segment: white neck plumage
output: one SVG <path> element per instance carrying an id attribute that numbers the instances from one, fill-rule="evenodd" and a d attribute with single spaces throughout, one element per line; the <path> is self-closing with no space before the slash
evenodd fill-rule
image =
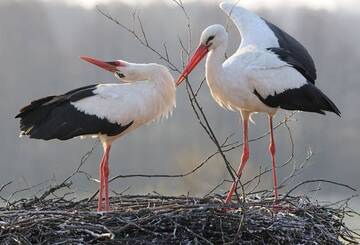
<path id="1" fill-rule="evenodd" d="M 209 85 L 214 84 L 223 79 L 224 75 L 223 63 L 225 59 L 225 54 L 227 46 L 227 40 L 223 42 L 220 45 L 213 49 L 209 51 L 209 52 L 206 59 L 206 78 L 208 82 Z"/>

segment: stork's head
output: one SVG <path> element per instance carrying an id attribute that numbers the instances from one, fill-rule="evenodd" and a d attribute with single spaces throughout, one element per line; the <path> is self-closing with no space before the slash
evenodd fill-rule
<path id="1" fill-rule="evenodd" d="M 200 40 L 200 44 L 192 57 L 185 68 L 183 72 L 179 78 L 176 84 L 177 86 L 181 84 L 181 83 L 191 72 L 203 58 L 208 52 L 215 49 L 221 45 L 227 42 L 228 38 L 228 35 L 225 29 L 222 25 L 216 24 L 208 27 L 202 32 Z"/>
<path id="2" fill-rule="evenodd" d="M 85 56 L 81 56 L 80 58 L 88 62 L 96 65 L 114 74 L 114 76 L 122 82 L 130 82 L 135 81 L 146 80 L 148 77 L 147 72 L 136 64 L 130 63 L 122 60 L 108 61 L 103 61 L 93 58 Z"/>
<path id="3" fill-rule="evenodd" d="M 206 46 L 209 51 L 216 48 L 220 45 L 227 41 L 228 37 L 228 35 L 225 29 L 222 25 L 217 24 L 209 26 L 202 32 L 200 40 L 200 45 Z"/>

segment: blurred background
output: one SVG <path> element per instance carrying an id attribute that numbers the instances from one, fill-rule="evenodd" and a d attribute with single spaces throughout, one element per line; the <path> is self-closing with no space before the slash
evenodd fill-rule
<path id="1" fill-rule="evenodd" d="M 20 108 L 32 100 L 49 95 L 62 93 L 77 87 L 100 82 L 117 82 L 112 75 L 82 61 L 77 57 L 84 54 L 106 60 L 122 59 L 132 62 L 155 62 L 165 64 L 162 60 L 137 42 L 126 32 L 100 14 L 96 9 L 96 5 L 126 25 L 132 25 L 132 14 L 134 10 L 140 15 L 149 41 L 154 48 L 161 50 L 165 42 L 171 59 L 180 68 L 181 60 L 179 37 L 186 41 L 187 36 L 186 21 L 182 12 L 171 0 L 135 1 L 80 1 L 0 0 L 0 113 L 1 117 L 0 138 L 0 185 L 13 180 L 12 185 L 2 192 L 4 196 L 16 190 L 37 184 L 45 180 L 52 182 L 61 181 L 77 167 L 81 158 L 96 142 L 91 139 L 85 140 L 75 139 L 65 142 L 31 140 L 27 138 L 19 138 L 19 122 L 13 118 Z M 295 157 L 290 167 L 279 170 L 279 179 L 286 178 L 293 169 L 293 165 L 303 162 L 311 148 L 313 155 L 306 169 L 289 183 L 290 187 L 301 181 L 309 179 L 327 179 L 344 183 L 360 190 L 360 118 L 359 109 L 360 75 L 359 71 L 360 59 L 360 3 L 356 0 L 291 1 L 281 0 L 242 0 L 240 4 L 254 11 L 282 28 L 302 42 L 313 56 L 318 70 L 317 86 L 335 102 L 342 113 L 341 119 L 331 113 L 326 116 L 297 112 L 296 121 L 290 122 L 295 144 Z M 143 127 L 127 135 L 113 145 L 110 163 L 111 175 L 140 173 L 145 174 L 175 174 L 190 171 L 216 149 L 195 118 L 187 98 L 185 86 L 178 89 L 176 109 L 170 119 Z M 188 194 L 202 196 L 228 175 L 221 158 L 215 157 L 194 174 L 180 179 L 121 179 L 111 183 L 111 188 L 119 192 L 130 186 L 126 193 L 148 193 L 154 191 L 162 194 L 173 195 Z M 216 104 L 210 96 L 208 88 L 204 85 L 198 98 L 220 141 L 233 133 L 232 141 L 241 140 L 241 127 L 238 113 L 227 112 Z M 183 1 L 191 19 L 194 48 L 197 44 L 202 30 L 208 25 L 218 23 L 226 25 L 227 21 L 221 10 L 217 7 L 219 1 Z M 251 157 L 246 169 L 243 179 L 248 179 L 271 164 L 267 149 L 268 137 L 251 144 Z M 298 191 L 298 195 L 318 188 L 312 195 L 316 200 L 327 201 L 340 200 L 355 194 L 334 185 L 312 184 Z M 289 158 L 290 145 L 286 129 L 282 127 L 276 130 L 278 159 L 279 165 Z M 75 179 L 74 188 L 78 197 L 88 196 L 98 187 L 97 183 L 90 182 L 82 175 Z M 98 146 L 82 168 L 94 177 L 98 178 L 98 164 L 103 150 Z M 257 125 L 251 125 L 251 139 L 267 132 L 266 115 L 258 114 L 253 117 Z M 235 50 L 241 39 L 234 25 L 229 25 L 230 43 L 228 55 Z M 237 149 L 227 154 L 234 167 L 238 167 L 241 151 Z M 201 81 L 205 68 L 201 64 L 191 78 L 195 86 Z M 272 178 L 264 178 L 260 188 L 272 186 Z M 351 204 L 359 211 L 360 201 L 356 197 Z M 277 122 L 282 121 L 284 112 L 276 117 Z M 225 191 L 229 187 L 225 186 L 217 191 Z"/>

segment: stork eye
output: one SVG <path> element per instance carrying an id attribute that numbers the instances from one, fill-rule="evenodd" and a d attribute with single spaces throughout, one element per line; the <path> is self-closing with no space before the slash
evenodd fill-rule
<path id="1" fill-rule="evenodd" d="M 118 71 L 117 70 L 116 75 L 118 78 L 123 78 L 126 76 L 124 74 Z"/>
<path id="2" fill-rule="evenodd" d="M 206 42 L 206 45 L 212 40 L 216 37 L 213 35 L 209 37 Z"/>

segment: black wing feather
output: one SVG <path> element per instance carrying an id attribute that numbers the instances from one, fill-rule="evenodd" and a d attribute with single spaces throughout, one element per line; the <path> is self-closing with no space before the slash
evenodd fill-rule
<path id="1" fill-rule="evenodd" d="M 312 58 L 304 46 L 294 38 L 290 35 L 275 25 L 270 22 L 264 20 L 268 26 L 273 32 L 277 38 L 279 43 L 279 47 L 271 47 L 267 49 L 271 51 L 278 55 L 279 58 L 285 62 L 291 65 L 303 75 L 310 83 L 315 84 L 315 81 L 317 78 L 316 70 L 314 62 Z"/>
<path id="2" fill-rule="evenodd" d="M 55 139 L 65 140 L 82 135 L 101 134 L 112 136 L 119 134 L 131 126 L 133 122 L 123 125 L 109 122 L 107 119 L 98 117 L 94 115 L 89 115 L 76 109 L 71 103 L 78 101 L 84 98 L 90 97 L 96 95 L 92 92 L 96 89 L 96 84 L 79 88 L 58 96 L 49 96 L 32 102 L 28 105 L 21 109 L 16 118 L 20 118 L 20 129 L 24 135 L 28 135 L 32 138 L 48 140 Z"/>
<path id="3" fill-rule="evenodd" d="M 333 112 L 339 116 L 340 116 L 340 111 L 336 106 L 324 93 L 311 83 L 308 83 L 299 88 L 285 90 L 284 92 L 268 96 L 264 98 L 254 89 L 254 94 L 265 104 L 270 107 L 279 107 L 283 109 L 290 110 L 297 110 L 325 114 L 324 111 L 328 111 Z"/>

